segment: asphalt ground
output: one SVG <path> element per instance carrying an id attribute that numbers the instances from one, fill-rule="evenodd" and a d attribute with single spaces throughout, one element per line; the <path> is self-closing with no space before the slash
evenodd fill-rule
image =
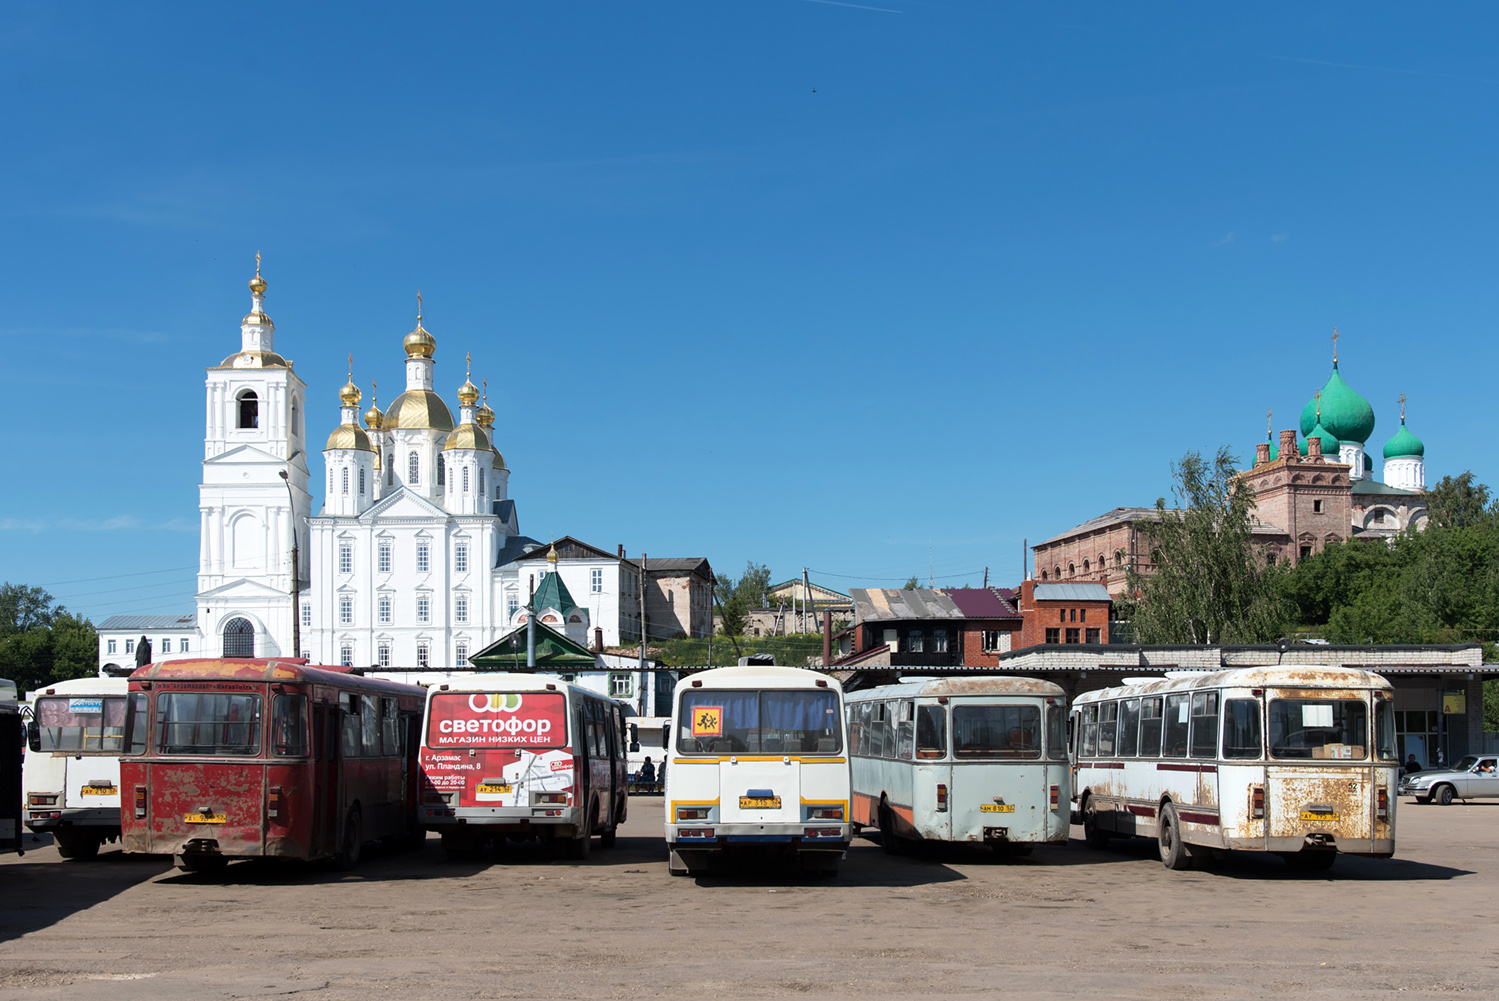
<path id="1" fill-rule="evenodd" d="M 218 874 L 181 874 L 161 857 L 124 855 L 110 845 L 94 860 L 63 862 L 46 839 L 28 842 L 27 855 L 0 859 L 0 999 L 190 999 L 307 995 L 317 998 L 912 998 L 923 997 L 1264 998 L 1499 997 L 1499 803 L 1397 807 L 1397 859 L 1341 858 L 1327 874 L 1294 875 L 1275 857 L 1236 853 L 1204 870 L 1173 873 L 1160 866 L 1153 841 L 1124 840 L 1101 852 L 1084 848 L 1078 828 L 1070 845 L 1038 848 L 1028 859 L 1002 861 L 980 847 L 948 847 L 892 858 L 872 840 L 857 840 L 836 879 L 807 879 L 770 865 L 702 878 L 671 878 L 666 871 L 660 798 L 634 798 L 616 846 L 572 863 L 525 845 L 476 862 L 449 863 L 432 837 L 420 853 L 369 852 L 353 874 L 293 863 L 237 862 Z"/>

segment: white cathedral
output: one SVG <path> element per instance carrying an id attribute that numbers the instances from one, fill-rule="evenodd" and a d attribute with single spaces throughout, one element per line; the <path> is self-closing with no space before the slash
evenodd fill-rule
<path id="1" fill-rule="evenodd" d="M 509 469 L 491 439 L 495 415 L 468 376 L 458 390 L 458 421 L 434 389 L 435 339 L 423 326 L 419 298 L 416 328 L 404 337 L 406 388 L 383 413 L 373 404 L 358 423 L 362 391 L 350 380 L 339 393 L 342 419 L 325 444 L 324 509 L 313 515 L 306 446 L 307 386 L 274 347 L 274 325 L 263 309 L 267 284 L 256 267 L 251 310 L 241 321 L 241 349 L 208 370 L 206 435 L 200 496 L 201 534 L 196 641 L 178 640 L 179 650 L 156 650 L 157 661 L 183 655 L 306 656 L 316 663 L 410 667 L 460 667 L 467 658 L 525 621 L 525 604 L 551 572 L 569 599 L 555 609 L 537 609 L 542 620 L 577 642 L 615 644 L 638 639 L 638 567 L 624 557 L 583 546 L 560 566 L 555 549 L 520 534 L 515 504 L 508 496 Z M 294 534 L 300 596 L 292 612 Z"/>

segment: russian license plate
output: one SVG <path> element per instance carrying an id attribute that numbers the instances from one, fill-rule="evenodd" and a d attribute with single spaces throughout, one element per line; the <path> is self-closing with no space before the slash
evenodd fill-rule
<path id="1" fill-rule="evenodd" d="M 780 809 L 782 802 L 780 797 L 761 797 L 741 796 L 739 802 L 740 809 Z"/>
<path id="2" fill-rule="evenodd" d="M 500 795 L 510 794 L 512 791 L 512 786 L 508 784 L 479 784 L 476 790 L 477 794 Z"/>
<path id="3" fill-rule="evenodd" d="M 1339 820 L 1339 814 L 1335 812 L 1324 812 L 1302 811 L 1301 816 L 1301 821 L 1324 822 L 1335 822 Z"/>
<path id="4" fill-rule="evenodd" d="M 118 794 L 118 789 L 114 786 L 83 786 L 80 790 L 82 796 L 112 796 Z"/>
<path id="5" fill-rule="evenodd" d="M 184 822 L 191 824 L 223 824 L 227 822 L 227 815 L 223 813 L 188 813 L 184 815 Z"/>
<path id="6" fill-rule="evenodd" d="M 980 811 L 986 813 L 1011 813 L 1015 812 L 1015 806 L 1011 804 L 980 804 Z"/>

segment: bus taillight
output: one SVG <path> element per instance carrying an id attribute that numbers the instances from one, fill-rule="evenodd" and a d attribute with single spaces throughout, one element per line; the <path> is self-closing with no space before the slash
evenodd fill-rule
<path id="1" fill-rule="evenodd" d="M 1377 792 L 1377 819 L 1383 821 L 1388 821 L 1389 815 L 1389 805 L 1387 788 L 1381 786 Z"/>
<path id="2" fill-rule="evenodd" d="M 1254 787 L 1252 791 L 1252 813 L 1251 815 L 1253 819 L 1262 819 L 1265 815 L 1265 792 L 1263 787 Z"/>
<path id="3" fill-rule="evenodd" d="M 135 790 L 134 807 L 134 814 L 137 819 L 146 817 L 147 809 L 147 792 L 144 786 L 137 786 Z"/>
<path id="4" fill-rule="evenodd" d="M 946 784 L 937 784 L 937 804 L 936 808 L 938 812 L 946 812 L 948 809 L 948 792 Z"/>
<path id="5" fill-rule="evenodd" d="M 278 786 L 272 786 L 268 792 L 267 809 L 268 820 L 282 821 L 283 797 L 283 789 Z"/>
<path id="6" fill-rule="evenodd" d="M 56 805 L 59 796 L 55 794 L 28 794 L 27 800 L 29 806 L 47 806 Z"/>
<path id="7" fill-rule="evenodd" d="M 548 793 L 538 792 L 533 794 L 533 804 L 561 804 L 565 805 L 568 801 L 568 797 L 566 793 Z"/>
<path id="8" fill-rule="evenodd" d="M 1059 806 L 1059 795 L 1060 789 L 1058 785 L 1050 785 L 1050 808 L 1055 811 Z"/>

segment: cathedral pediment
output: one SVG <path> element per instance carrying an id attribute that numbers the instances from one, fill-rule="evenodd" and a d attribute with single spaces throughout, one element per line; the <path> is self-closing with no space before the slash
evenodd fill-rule
<path id="1" fill-rule="evenodd" d="M 250 579 L 239 579 L 224 584 L 206 591 L 198 593 L 196 597 L 200 601 L 207 599 L 215 600 L 272 598 L 284 602 L 289 600 L 289 593 Z"/>
<path id="2" fill-rule="evenodd" d="M 210 458 L 204 460 L 204 465 L 244 464 L 285 466 L 287 460 L 276 456 L 252 444 L 242 444 Z"/>
<path id="3" fill-rule="evenodd" d="M 403 486 L 383 497 L 359 516 L 360 522 L 367 523 L 388 519 L 403 519 L 416 518 L 445 520 L 451 515 L 437 504 L 415 493 Z"/>

